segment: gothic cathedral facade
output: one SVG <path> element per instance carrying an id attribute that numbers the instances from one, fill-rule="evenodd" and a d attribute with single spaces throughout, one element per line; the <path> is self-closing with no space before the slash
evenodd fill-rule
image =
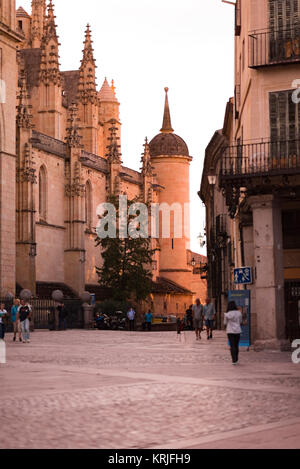
<path id="1" fill-rule="evenodd" d="M 189 170 L 191 159 L 187 145 L 172 129 L 168 101 L 167 88 L 163 126 L 160 133 L 149 143 L 145 141 L 141 172 L 123 166 L 121 158 L 121 126 L 118 101 L 114 85 L 105 79 L 100 91 L 96 86 L 96 68 L 90 26 L 86 27 L 83 54 L 79 70 L 61 72 L 59 62 L 59 41 L 56 28 L 53 0 L 32 0 L 32 10 L 30 15 L 21 7 L 16 11 L 15 0 L 1 0 L 0 26 L 0 146 L 0 296 L 26 287 L 41 298 L 45 292 L 58 287 L 76 296 L 85 290 L 97 293 L 99 288 L 96 266 L 101 266 L 101 254 L 95 246 L 95 228 L 98 222 L 96 208 L 112 194 L 117 195 L 126 194 L 130 200 L 136 198 L 145 203 L 189 204 Z M 151 301 L 154 312 L 181 314 L 195 296 L 205 297 L 205 284 L 193 267 L 192 259 L 194 255 L 189 248 L 189 236 L 184 233 L 181 239 L 174 239 L 171 228 L 170 238 L 153 240 L 156 253 L 153 262 L 153 291 Z"/>

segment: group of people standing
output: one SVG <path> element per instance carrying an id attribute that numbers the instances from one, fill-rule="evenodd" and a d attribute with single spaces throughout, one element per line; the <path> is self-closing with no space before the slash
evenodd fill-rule
<path id="1" fill-rule="evenodd" d="M 200 299 L 197 299 L 195 304 L 188 309 L 192 322 L 192 326 L 195 330 L 196 340 L 201 340 L 201 333 L 204 329 L 204 325 L 206 326 L 207 336 L 207 340 L 213 339 L 213 331 L 215 323 L 216 315 L 215 307 L 210 298 L 207 298 L 205 305 L 202 305 Z"/>
<path id="2" fill-rule="evenodd" d="M 213 339 L 213 332 L 216 316 L 215 306 L 208 297 L 205 304 L 203 306 L 198 298 L 195 304 L 188 309 L 187 313 L 188 321 L 195 330 L 196 336 L 196 340 L 201 340 L 201 333 L 205 324 L 206 328 L 207 334 L 207 340 Z M 239 355 L 239 346 L 242 329 L 241 328 L 243 321 L 242 313 L 239 310 L 235 302 L 233 301 L 228 303 L 227 311 L 224 316 L 224 322 L 229 342 L 233 366 L 238 363 Z"/>
<path id="3" fill-rule="evenodd" d="M 12 307 L 11 308 L 10 317 L 13 327 L 13 341 L 16 342 L 18 334 L 20 342 L 26 343 L 30 343 L 30 323 L 32 315 L 32 309 L 30 305 L 24 300 L 20 300 L 16 299 Z M 6 309 L 4 304 L 0 304 L 0 339 L 4 340 L 6 329 L 4 319 L 8 317 L 8 313 Z"/>
<path id="4" fill-rule="evenodd" d="M 150 309 L 147 313 L 143 313 L 142 318 L 142 328 L 144 332 L 146 330 L 151 331 L 152 327 L 153 315 L 151 311 Z M 132 309 L 131 307 L 127 313 L 127 317 L 129 324 L 129 331 L 134 331 L 135 327 L 135 319 L 136 313 L 133 308 Z"/>

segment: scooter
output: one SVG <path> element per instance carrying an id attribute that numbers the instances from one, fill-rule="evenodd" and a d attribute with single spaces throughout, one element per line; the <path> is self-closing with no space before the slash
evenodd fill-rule
<path id="1" fill-rule="evenodd" d="M 110 329 L 110 320 L 108 316 L 104 314 L 97 314 L 95 322 L 95 327 L 99 330 L 105 330 Z"/>

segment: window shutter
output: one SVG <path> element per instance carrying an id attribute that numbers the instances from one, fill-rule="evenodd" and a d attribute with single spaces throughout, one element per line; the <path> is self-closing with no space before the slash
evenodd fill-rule
<path id="1" fill-rule="evenodd" d="M 300 143 L 299 144 L 300 136 L 300 104 L 295 104 L 292 99 L 293 90 L 274 93 L 270 93 L 269 99 L 270 117 L 270 133 L 272 154 L 276 155 L 278 151 L 281 155 L 292 156 L 298 154 Z M 279 144 L 274 143 L 280 141 L 282 142 Z"/>
<path id="2" fill-rule="evenodd" d="M 280 140 L 282 140 L 286 141 L 287 139 L 287 100 L 288 96 L 284 93 L 280 92 L 279 95 L 279 136 Z"/>
<path id="3" fill-rule="evenodd" d="M 300 24 L 300 0 L 269 0 L 269 26 L 270 30 L 278 33 L 279 37 L 285 37 L 286 30 L 292 30 Z"/>
<path id="4" fill-rule="evenodd" d="M 270 100 L 269 98 L 270 104 L 269 103 L 270 111 L 270 130 L 271 136 L 270 134 L 271 140 L 272 142 L 276 142 L 279 140 L 278 119 L 278 114 L 277 105 L 278 107 L 277 98 L 277 94 L 275 93 L 270 93 Z"/>

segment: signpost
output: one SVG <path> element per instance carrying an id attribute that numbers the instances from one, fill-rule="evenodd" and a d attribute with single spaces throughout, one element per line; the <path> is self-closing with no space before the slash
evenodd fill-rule
<path id="1" fill-rule="evenodd" d="M 234 270 L 234 283 L 237 285 L 246 285 L 251 284 L 253 283 L 252 274 L 252 268 L 250 267 L 243 267 L 235 269 Z"/>
<path id="2" fill-rule="evenodd" d="M 241 334 L 240 346 L 249 348 L 251 344 L 251 292 L 248 290 L 235 290 L 233 291 L 229 291 L 228 301 L 234 301 L 239 309 L 241 310 L 243 317 L 242 333 Z"/>

